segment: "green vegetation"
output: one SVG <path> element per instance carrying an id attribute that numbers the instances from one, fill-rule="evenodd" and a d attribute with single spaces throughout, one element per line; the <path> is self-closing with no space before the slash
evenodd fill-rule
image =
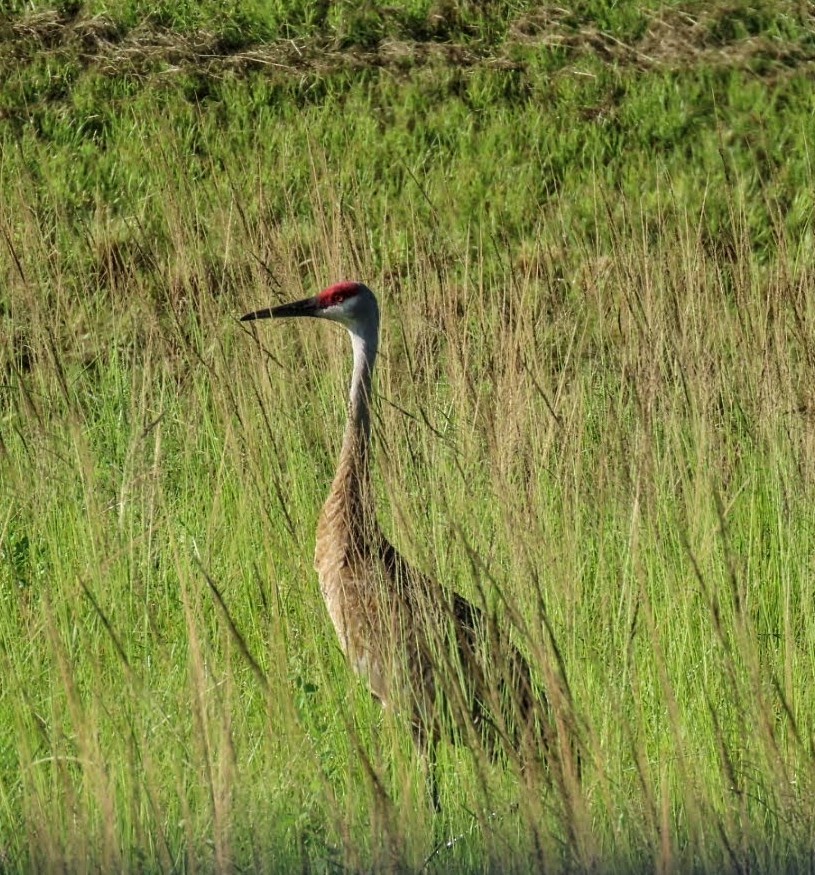
<path id="1" fill-rule="evenodd" d="M 566 8 L 522 2 L 262 3 L 26 3 L 11 1 L 0 18 L 0 871 L 455 870 L 610 869 L 810 871 L 815 815 L 815 576 L 815 310 L 812 233 L 815 28 L 804 3 L 578 2 Z M 327 325 L 241 327 L 240 312 L 309 293 L 343 276 L 366 279 L 383 303 L 383 351 L 377 374 L 376 459 L 382 525 L 412 562 L 502 615 L 543 680 L 562 657 L 583 752 L 582 786 L 546 788 L 546 778 L 448 746 L 441 751 L 441 814 L 431 812 L 422 764 L 398 715 L 383 714 L 344 665 L 311 568 L 314 525 L 340 443 L 348 366 L 347 339 Z"/>

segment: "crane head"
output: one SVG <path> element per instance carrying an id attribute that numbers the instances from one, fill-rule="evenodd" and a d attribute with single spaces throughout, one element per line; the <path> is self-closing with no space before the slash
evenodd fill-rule
<path id="1" fill-rule="evenodd" d="M 241 317 L 241 322 L 250 322 L 256 319 L 282 319 L 294 316 L 310 316 L 320 319 L 329 319 L 333 322 L 338 322 L 350 331 L 352 335 L 359 335 L 375 346 L 379 328 L 379 308 L 374 294 L 364 283 L 352 282 L 342 282 L 329 286 L 313 297 L 298 301 L 249 313 Z"/>
<path id="2" fill-rule="evenodd" d="M 241 317 L 241 321 L 249 321 L 266 318 L 279 318 L 307 316 L 332 320 L 340 323 L 354 333 L 361 330 L 378 330 L 379 314 L 376 298 L 371 290 L 363 283 L 351 281 L 332 284 L 313 297 L 274 307 L 248 313 Z"/>

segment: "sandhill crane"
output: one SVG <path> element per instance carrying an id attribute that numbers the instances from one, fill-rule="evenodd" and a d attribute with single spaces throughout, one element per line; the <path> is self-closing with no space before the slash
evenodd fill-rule
<path id="1" fill-rule="evenodd" d="M 243 315 L 242 322 L 266 318 L 315 317 L 341 323 L 350 333 L 353 355 L 349 411 L 337 470 L 319 519 L 314 560 L 322 593 L 342 649 L 353 670 L 366 680 L 374 696 L 383 704 L 409 716 L 417 743 L 432 760 L 437 740 L 453 726 L 464 740 L 480 742 L 493 752 L 499 744 L 517 746 L 536 723 L 538 740 L 548 747 L 545 709 L 537 709 L 528 664 L 495 623 L 458 593 L 443 589 L 408 564 L 383 535 L 376 521 L 370 472 L 371 382 L 379 341 L 379 310 L 375 294 L 360 282 L 340 282 L 311 298 Z M 439 807 L 432 761 L 430 767 L 434 804 Z"/>

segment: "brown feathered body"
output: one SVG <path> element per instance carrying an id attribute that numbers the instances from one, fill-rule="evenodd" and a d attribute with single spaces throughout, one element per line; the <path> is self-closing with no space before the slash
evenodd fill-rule
<path id="1" fill-rule="evenodd" d="M 319 519 L 314 559 L 321 590 L 341 647 L 352 669 L 364 680 L 381 704 L 407 714 L 417 737 L 431 742 L 455 729 L 466 736 L 471 730 L 491 752 L 502 736 L 518 740 L 519 722 L 531 720 L 533 696 L 529 669 L 520 654 L 502 634 L 496 648 L 496 626 L 490 629 L 482 612 L 457 593 L 444 590 L 408 564 L 383 535 L 376 521 L 367 464 L 368 447 L 360 448 L 357 435 L 347 432 L 335 478 Z M 490 663 L 488 652 L 495 650 L 495 660 Z M 497 721 L 493 713 L 499 700 Z"/>

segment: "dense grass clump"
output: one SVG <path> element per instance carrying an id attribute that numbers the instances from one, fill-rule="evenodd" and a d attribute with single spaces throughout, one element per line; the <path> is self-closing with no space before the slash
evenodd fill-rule
<path id="1" fill-rule="evenodd" d="M 815 307 L 812 290 L 812 23 L 800 5 L 577 3 L 571 11 L 528 4 L 309 5 L 101 4 L 8 6 L 0 55 L 0 868 L 4 871 L 381 869 L 791 870 L 809 868 L 813 822 L 815 461 Z M 441 814 L 430 808 L 423 764 L 399 715 L 383 714 L 344 665 L 311 568 L 314 524 L 338 454 L 349 353 L 341 332 L 319 325 L 246 331 L 235 316 L 348 277 L 364 279 L 379 295 L 384 318 L 375 415 L 376 486 L 383 528 L 412 562 L 501 618 L 542 684 L 566 681 L 553 699 L 579 736 L 584 777 L 576 785 L 446 745 L 440 753 Z"/>

